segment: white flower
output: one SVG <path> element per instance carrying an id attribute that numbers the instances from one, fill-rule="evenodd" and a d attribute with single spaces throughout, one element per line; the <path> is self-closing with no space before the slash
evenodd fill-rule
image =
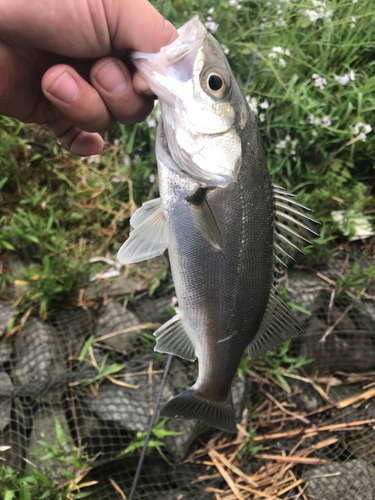
<path id="1" fill-rule="evenodd" d="M 228 55 L 229 53 L 229 48 L 223 44 L 221 44 L 221 46 L 225 55 Z"/>
<path id="2" fill-rule="evenodd" d="M 209 13 L 207 14 L 213 14 L 214 10 L 215 10 L 214 7 L 210 7 L 212 8 L 209 8 L 207 12 Z"/>
<path id="3" fill-rule="evenodd" d="M 281 16 L 279 19 L 275 21 L 275 25 L 279 27 L 282 27 L 286 26 L 286 22 Z"/>
<path id="4" fill-rule="evenodd" d="M 317 87 L 324 89 L 327 82 L 326 78 L 319 76 L 321 75 L 313 74 L 315 75 L 314 84 Z"/>
<path id="5" fill-rule="evenodd" d="M 293 149 L 291 152 L 291 155 L 295 155 L 296 153 L 295 149 L 294 151 Z"/>
<path id="6" fill-rule="evenodd" d="M 334 79 L 340 83 L 342 85 L 343 85 L 347 84 L 350 80 L 350 76 L 347 74 L 346 74 L 342 76 L 336 75 L 334 75 Z"/>
<path id="7" fill-rule="evenodd" d="M 271 22 L 267 22 L 269 23 L 265 23 L 265 27 L 270 28 L 274 27 L 273 26 L 273 23 Z"/>
<path id="8" fill-rule="evenodd" d="M 88 163 L 92 163 L 96 161 L 97 160 L 97 156 L 99 155 L 93 155 L 91 156 L 87 159 Z"/>
<path id="9" fill-rule="evenodd" d="M 283 11 L 282 9 L 278 9 L 277 12 L 278 15 L 280 15 L 284 12 Z"/>
<path id="10" fill-rule="evenodd" d="M 320 76 L 316 73 L 313 73 L 312 78 L 315 79 L 319 77 Z"/>
<path id="11" fill-rule="evenodd" d="M 331 17 L 333 13 L 333 10 L 330 10 L 326 12 L 325 15 L 326 18 Z"/>
<path id="12" fill-rule="evenodd" d="M 354 126 L 353 131 L 355 135 L 359 135 L 359 139 L 365 142 L 367 134 L 371 132 L 373 130 L 372 129 L 371 125 L 363 123 L 364 122 L 359 122 Z"/>
<path id="13" fill-rule="evenodd" d="M 115 147 L 119 146 L 119 140 L 118 139 L 114 139 L 113 143 Z"/>
<path id="14" fill-rule="evenodd" d="M 289 49 L 285 49 L 285 53 L 284 51 L 285 55 L 290 56 L 290 52 Z"/>
<path id="15" fill-rule="evenodd" d="M 291 136 L 289 135 L 287 135 L 285 139 L 288 143 L 289 142 L 291 141 Z"/>
<path id="16" fill-rule="evenodd" d="M 286 62 L 283 58 L 279 58 L 279 64 L 281 67 L 285 67 L 286 66 Z"/>
<path id="17" fill-rule="evenodd" d="M 154 183 L 155 181 L 155 176 L 154 174 L 150 174 L 149 177 L 149 181 L 150 183 Z"/>
<path id="18" fill-rule="evenodd" d="M 353 81 L 355 80 L 355 73 L 352 69 L 349 73 L 350 80 Z"/>
<path id="19" fill-rule="evenodd" d="M 251 110 L 254 114 L 254 115 L 258 115 L 258 111 L 257 102 L 255 97 L 250 98 L 250 96 L 246 96 L 246 100 L 249 105 L 249 106 Z"/>
<path id="20" fill-rule="evenodd" d="M 274 48 L 273 46 L 272 51 L 275 52 L 283 54 L 284 53 L 283 49 L 279 46 L 275 47 Z"/>
<path id="21" fill-rule="evenodd" d="M 270 2 L 269 0 L 266 5 L 269 6 L 273 5 L 272 4 L 271 0 Z"/>
<path id="22" fill-rule="evenodd" d="M 314 115 L 310 115 L 309 118 L 309 123 L 315 125 L 320 125 L 320 121 L 319 118 L 315 117 Z"/>
<path id="23" fill-rule="evenodd" d="M 128 155 L 126 155 L 123 162 L 125 166 L 129 165 L 130 161 L 130 160 Z"/>
<path id="24" fill-rule="evenodd" d="M 237 5 L 236 8 L 238 10 L 239 10 L 243 7 L 241 5 Z"/>
<path id="25" fill-rule="evenodd" d="M 357 3 L 358 0 L 353 0 L 353 3 Z"/>
<path id="26" fill-rule="evenodd" d="M 153 118 L 151 118 L 147 120 L 147 124 L 149 128 L 152 128 L 156 126 L 156 120 Z"/>
<path id="27" fill-rule="evenodd" d="M 322 126 L 327 127 L 331 125 L 331 121 L 328 115 L 327 115 L 323 117 L 322 122 Z"/>
<path id="28" fill-rule="evenodd" d="M 322 1 L 316 0 L 312 0 L 312 3 L 314 7 L 324 7 L 326 6 L 326 2 L 324 0 Z"/>
<path id="29" fill-rule="evenodd" d="M 354 24 L 356 22 L 356 18 L 353 16 L 352 15 L 351 20 Z"/>
<path id="30" fill-rule="evenodd" d="M 242 0 L 229 0 L 229 6 L 236 6 L 237 8 L 238 9 L 242 7 L 239 5 Z"/>
<path id="31" fill-rule="evenodd" d="M 115 177 L 114 177 L 110 180 L 115 183 L 126 182 L 126 178 L 124 177 L 119 178 Z"/>
<path id="32" fill-rule="evenodd" d="M 212 19 L 212 16 L 208 16 L 206 17 L 207 21 L 212 21 L 213 17 Z"/>
<path id="33" fill-rule="evenodd" d="M 284 149 L 286 146 L 287 141 L 286 140 L 282 140 L 278 142 L 278 143 L 274 146 L 279 149 Z"/>
<path id="34" fill-rule="evenodd" d="M 315 22 L 319 19 L 321 18 L 321 16 L 318 12 L 311 10 L 308 9 L 304 11 L 304 14 L 308 16 L 310 19 L 310 21 Z"/>
<path id="35" fill-rule="evenodd" d="M 264 113 L 260 113 L 259 116 L 259 118 L 260 122 L 264 122 L 265 120 L 265 115 Z"/>
<path id="36" fill-rule="evenodd" d="M 318 135 L 316 130 L 312 130 L 312 135 L 315 137 Z"/>
<path id="37" fill-rule="evenodd" d="M 264 101 L 260 104 L 260 108 L 264 109 L 268 109 L 269 108 L 269 104 L 267 100 Z"/>
<path id="38" fill-rule="evenodd" d="M 211 33 L 215 33 L 219 26 L 216 22 L 212 21 L 210 21 L 205 23 L 205 27 L 211 31 Z"/>
<path id="39" fill-rule="evenodd" d="M 175 296 L 173 296 L 171 300 L 172 306 L 176 304 L 177 302 L 177 297 Z"/>
<path id="40" fill-rule="evenodd" d="M 268 57 L 271 58 L 276 58 L 277 56 L 277 54 L 273 52 L 272 52 L 268 54 Z"/>

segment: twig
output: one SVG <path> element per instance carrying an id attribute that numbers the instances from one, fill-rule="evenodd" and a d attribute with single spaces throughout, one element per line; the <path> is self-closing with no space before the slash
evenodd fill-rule
<path id="1" fill-rule="evenodd" d="M 282 406 L 282 404 L 277 401 L 272 395 L 267 392 L 266 395 L 272 402 L 285 413 L 293 417 L 302 421 L 303 423 L 310 424 L 310 421 L 304 417 L 288 410 Z"/>
<path id="2" fill-rule="evenodd" d="M 123 491 L 122 490 L 116 482 L 111 478 L 109 478 L 109 480 L 111 484 L 114 488 L 120 495 L 122 499 L 123 500 L 127 500 L 127 498 Z"/>
<path id="3" fill-rule="evenodd" d="M 237 486 L 232 479 L 228 473 L 224 468 L 219 461 L 215 456 L 213 452 L 214 450 L 208 452 L 208 454 L 215 465 L 217 469 L 230 488 L 237 499 L 238 500 L 244 500 L 243 496 L 241 495 Z"/>
<path id="4" fill-rule="evenodd" d="M 333 325 L 328 328 L 320 340 L 319 343 L 323 343 L 327 340 L 326 339 L 328 336 L 345 317 L 354 306 L 355 303 L 353 302 L 348 306 L 340 317 L 335 321 Z"/>
<path id="5" fill-rule="evenodd" d="M 146 323 L 130 327 L 114 332 L 105 335 L 97 338 L 95 340 L 95 344 L 103 340 L 117 336 L 121 334 L 139 330 L 148 329 L 155 329 L 155 330 L 161 326 L 160 323 L 152 323 L 148 322 L 150 323 Z"/>

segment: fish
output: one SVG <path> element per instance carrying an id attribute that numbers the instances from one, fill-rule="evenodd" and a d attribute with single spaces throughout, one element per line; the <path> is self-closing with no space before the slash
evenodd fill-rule
<path id="1" fill-rule="evenodd" d="M 178 39 L 155 54 L 136 52 L 132 54 L 132 61 L 158 98 L 162 111 L 157 130 L 156 149 L 160 197 L 146 202 L 135 212 L 130 221 L 133 231 L 118 253 L 119 263 L 128 264 L 156 257 L 167 249 L 178 302 L 178 313 L 155 332 L 156 342 L 155 351 L 175 355 L 192 362 L 198 359 L 198 377 L 194 385 L 166 403 L 160 411 L 161 416 L 200 420 L 220 430 L 234 432 L 236 428 L 236 418 L 231 397 L 231 385 L 246 348 L 252 360 L 300 331 L 301 327 L 281 298 L 277 289 L 277 277 L 306 245 L 311 245 L 310 236 L 318 234 L 312 228 L 316 221 L 307 214 L 311 211 L 295 200 L 295 196 L 272 183 L 256 120 L 245 99 L 219 43 L 195 16 L 178 30 Z"/>

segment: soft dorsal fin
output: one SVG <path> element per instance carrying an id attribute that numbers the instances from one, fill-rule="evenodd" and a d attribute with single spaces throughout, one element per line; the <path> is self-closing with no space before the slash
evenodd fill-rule
<path id="1" fill-rule="evenodd" d="M 181 317 L 179 313 L 159 328 L 154 334 L 156 338 L 156 345 L 154 349 L 157 352 L 165 353 L 175 355 L 193 362 L 196 358 L 195 348 L 183 325 Z"/>
<path id="2" fill-rule="evenodd" d="M 118 259 L 120 263 L 127 264 L 139 262 L 153 258 L 163 253 L 166 249 L 168 245 L 168 227 L 161 210 L 161 202 L 159 197 L 157 199 L 146 202 L 135 213 L 132 217 L 130 222 L 134 228 L 127 241 L 123 244 L 118 253 Z"/>
<path id="3" fill-rule="evenodd" d="M 199 188 L 194 194 L 194 195 L 187 199 L 192 209 L 194 217 L 204 237 L 218 250 L 224 253 L 222 239 L 220 230 L 206 198 L 206 190 L 203 188 Z"/>
<path id="4" fill-rule="evenodd" d="M 288 261 L 295 261 L 295 256 L 299 253 L 303 253 L 303 248 L 307 245 L 313 244 L 309 239 L 313 235 L 319 237 L 319 234 L 314 231 L 311 227 L 312 224 L 318 224 L 320 223 L 308 215 L 304 212 L 311 212 L 311 210 L 295 200 L 295 195 L 289 193 L 277 185 L 273 185 L 274 191 L 275 215 L 274 250 L 274 268 L 277 274 L 281 272 L 283 268 L 287 267 Z"/>
<path id="5" fill-rule="evenodd" d="M 250 358 L 253 359 L 265 354 L 269 350 L 273 349 L 284 341 L 298 334 L 303 328 L 293 316 L 289 308 L 282 300 L 279 296 L 276 288 L 272 286 L 271 292 L 263 319 L 254 339 L 253 339 L 248 348 Z"/>

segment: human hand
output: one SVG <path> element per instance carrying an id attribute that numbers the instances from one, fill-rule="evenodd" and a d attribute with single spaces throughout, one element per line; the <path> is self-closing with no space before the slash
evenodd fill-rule
<path id="1" fill-rule="evenodd" d="M 45 125 L 68 150 L 77 155 L 86 156 L 99 153 L 104 143 L 98 132 L 110 129 L 116 121 L 126 124 L 142 121 L 153 108 L 153 95 L 145 82 L 137 73 L 132 77 L 127 51 L 133 50 L 156 52 L 163 46 L 172 42 L 178 36 L 175 28 L 161 16 L 147 0 L 6 0 L 0 0 L 0 115 L 7 115 L 28 123 L 32 122 Z"/>

